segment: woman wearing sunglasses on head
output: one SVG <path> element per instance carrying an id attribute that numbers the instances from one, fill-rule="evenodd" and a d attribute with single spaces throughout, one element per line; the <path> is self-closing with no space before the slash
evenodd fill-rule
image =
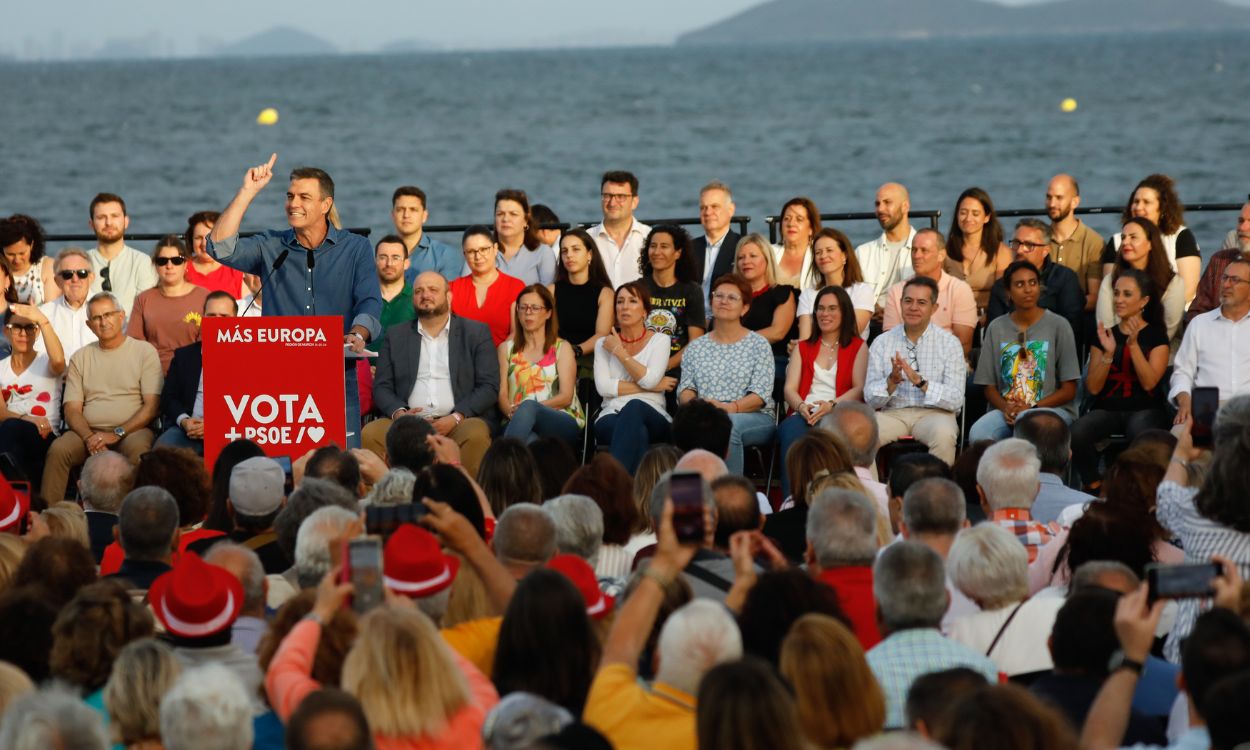
<path id="1" fill-rule="evenodd" d="M 47 317 L 34 305 L 12 303 L 4 313 L 4 335 L 13 353 L 0 361 L 0 449 L 0 453 L 10 454 L 35 482 L 41 477 L 46 453 L 60 425 L 61 377 L 66 368 L 66 359 L 59 339 Z M 42 333 L 43 346 L 35 347 Z"/>
<path id="2" fill-rule="evenodd" d="M 199 339 L 200 322 L 208 290 L 187 280 L 186 276 L 190 254 L 180 238 L 175 235 L 167 235 L 157 242 L 152 257 L 158 279 L 157 286 L 137 295 L 127 326 L 127 336 L 151 343 L 158 351 L 163 373 L 167 372 L 175 349 L 193 343 Z"/>

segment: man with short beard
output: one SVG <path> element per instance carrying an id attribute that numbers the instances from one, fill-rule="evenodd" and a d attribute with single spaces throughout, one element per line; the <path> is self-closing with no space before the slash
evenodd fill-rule
<path id="1" fill-rule="evenodd" d="M 149 255 L 125 244 L 124 233 L 130 223 L 124 200 L 115 194 L 101 193 L 92 198 L 89 209 L 90 224 L 97 240 L 97 247 L 87 251 L 95 276 L 90 293 L 109 292 L 115 295 L 128 316 L 138 293 L 156 286 L 157 277 Z"/>
<path id="2" fill-rule="evenodd" d="M 496 419 L 495 408 L 499 387 L 499 366 L 488 326 L 451 314 L 448 281 L 435 271 L 426 271 L 417 276 L 412 289 L 416 320 L 391 326 L 385 333 L 377 362 L 373 391 L 375 406 L 386 417 L 370 422 L 363 431 L 362 445 L 386 460 L 385 437 L 392 420 L 409 413 L 427 420 L 436 432 L 452 438 L 460 447 L 461 461 L 471 476 L 476 476 L 479 462 L 489 446 Z"/>
<path id="3" fill-rule="evenodd" d="M 873 319 L 879 321 L 883 315 L 888 290 L 895 284 L 912 276 L 911 245 L 916 232 L 909 222 L 910 199 L 907 189 L 899 183 L 886 183 L 877 190 L 875 202 L 875 213 L 884 233 L 878 238 L 854 249 L 865 281 L 873 286 L 877 301 Z"/>
<path id="4" fill-rule="evenodd" d="M 410 266 L 409 252 L 402 239 L 398 235 L 390 234 L 379 240 L 375 247 L 375 261 L 383 304 L 380 319 L 383 332 L 393 325 L 412 320 L 414 316 L 413 293 L 411 286 L 405 281 L 406 273 Z M 367 345 L 371 351 L 379 351 L 381 346 L 381 337 Z"/>
<path id="5" fill-rule="evenodd" d="M 1197 315 L 1220 307 L 1222 287 L 1221 278 L 1228 265 L 1236 259 L 1250 260 L 1250 201 L 1241 207 L 1236 227 L 1231 238 L 1226 239 L 1225 247 L 1211 257 L 1199 283 L 1196 295 L 1187 313 L 1187 319 L 1191 320 Z"/>
<path id="6" fill-rule="evenodd" d="M 1046 210 L 1051 222 L 1051 245 L 1050 256 L 1058 263 L 1072 270 L 1078 276 L 1085 299 L 1084 312 L 1094 310 L 1102 278 L 1101 257 L 1104 241 L 1102 237 L 1079 219 L 1074 213 L 1080 204 L 1079 184 L 1071 175 L 1057 174 L 1049 183 L 1046 194 Z"/>

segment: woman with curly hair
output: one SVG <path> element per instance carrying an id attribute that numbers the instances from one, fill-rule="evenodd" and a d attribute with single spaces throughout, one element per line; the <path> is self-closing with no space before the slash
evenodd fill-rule
<path id="1" fill-rule="evenodd" d="M 1148 176 L 1139 182 L 1130 196 L 1121 215 L 1122 224 L 1134 218 L 1144 218 L 1159 228 L 1169 267 L 1183 278 L 1184 302 L 1187 306 L 1195 295 L 1202 270 L 1200 250 L 1194 234 L 1184 224 L 1184 207 L 1175 188 L 1175 183 L 1168 175 L 1155 173 Z M 1122 234 L 1115 234 L 1107 242 L 1102 253 L 1103 276 L 1109 275 L 1115 264 L 1122 241 Z"/>

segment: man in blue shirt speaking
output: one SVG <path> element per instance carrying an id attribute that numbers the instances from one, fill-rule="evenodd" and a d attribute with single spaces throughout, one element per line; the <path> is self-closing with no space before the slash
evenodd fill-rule
<path id="1" fill-rule="evenodd" d="M 334 205 L 334 184 L 327 172 L 306 166 L 292 171 L 284 204 L 290 229 L 270 230 L 245 238 L 239 238 L 239 226 L 252 201 L 271 180 L 277 156 L 275 152 L 267 163 L 249 169 L 237 194 L 222 213 L 210 234 L 207 248 L 210 255 L 229 267 L 264 277 L 284 253 L 296 257 L 285 259 L 266 284 L 264 316 L 335 315 L 343 316 L 344 344 L 356 353 L 363 350 L 368 341 L 380 335 L 381 298 L 371 245 L 365 238 L 341 229 Z M 345 360 L 346 414 L 349 447 L 360 447 L 360 409 L 354 358 Z"/>

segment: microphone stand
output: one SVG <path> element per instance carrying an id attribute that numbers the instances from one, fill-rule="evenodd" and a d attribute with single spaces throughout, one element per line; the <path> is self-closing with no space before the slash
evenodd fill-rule
<path id="1" fill-rule="evenodd" d="M 273 275 L 283 264 L 290 253 L 290 249 L 283 249 L 273 263 L 271 268 L 262 281 L 261 285 L 257 290 L 249 304 L 240 317 L 244 317 L 259 298 L 265 286 Z"/>

